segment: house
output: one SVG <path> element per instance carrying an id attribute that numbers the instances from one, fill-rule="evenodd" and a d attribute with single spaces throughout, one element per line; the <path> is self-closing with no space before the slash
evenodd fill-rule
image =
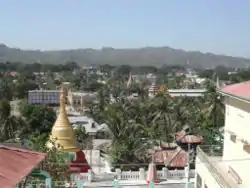
<path id="1" fill-rule="evenodd" d="M 77 128 L 79 126 L 83 126 L 85 128 L 86 134 L 90 135 L 88 136 L 93 136 L 93 138 L 99 137 L 100 136 L 101 138 L 104 133 L 104 130 L 103 130 L 105 126 L 104 124 L 100 125 L 96 123 L 93 119 L 86 116 L 69 116 L 68 118 L 71 125 L 75 128 Z"/>
<path id="2" fill-rule="evenodd" d="M 71 105 L 77 110 L 85 108 L 85 103 L 96 99 L 97 97 L 97 93 L 87 92 L 72 92 L 70 89 L 68 93 L 68 98 L 67 98 L 70 105 Z"/>
<path id="3" fill-rule="evenodd" d="M 224 96 L 225 109 L 224 144 L 222 147 L 218 146 L 199 146 L 197 150 L 196 169 L 196 188 L 246 188 L 250 187 L 249 169 L 250 169 L 250 95 L 250 81 L 229 85 L 219 89 L 218 92 Z"/>

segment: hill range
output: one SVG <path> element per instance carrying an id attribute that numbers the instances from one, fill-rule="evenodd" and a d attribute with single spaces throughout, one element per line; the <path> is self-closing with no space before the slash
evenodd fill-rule
<path id="1" fill-rule="evenodd" d="M 28 50 L 24 50 L 16 48 L 11 48 L 3 44 L 0 44 L 0 62 L 7 62 L 5 61 L 14 62 L 32 63 L 36 62 L 45 63 L 50 63 L 55 64 L 64 63 L 68 61 L 76 61 L 79 65 L 90 64 L 101 65 L 105 64 L 116 65 L 131 65 L 135 66 L 148 65 L 153 65 L 158 67 L 164 65 L 179 65 L 188 66 L 196 68 L 213 68 L 217 66 L 221 65 L 229 67 L 242 68 L 249 67 L 250 63 L 250 59 L 239 57 L 234 57 L 222 55 L 218 55 L 210 53 L 203 53 L 196 51 L 186 51 L 172 48 L 168 47 L 154 47 L 118 49 L 110 48 L 103 48 L 99 50 L 91 49 L 75 49 L 52 51 Z"/>

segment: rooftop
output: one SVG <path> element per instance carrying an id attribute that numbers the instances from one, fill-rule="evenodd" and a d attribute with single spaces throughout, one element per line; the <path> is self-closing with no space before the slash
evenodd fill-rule
<path id="1" fill-rule="evenodd" d="M 168 92 L 171 93 L 176 93 L 174 92 L 179 93 L 205 93 L 206 91 L 206 89 L 188 89 L 182 88 L 184 89 L 168 89 Z"/>
<path id="2" fill-rule="evenodd" d="M 31 90 L 27 91 L 30 93 L 41 92 L 46 92 L 44 93 L 48 92 L 46 93 L 52 92 L 50 93 L 54 92 L 58 92 L 59 94 L 60 90 L 45 90 L 41 89 L 39 90 Z"/>
<path id="3" fill-rule="evenodd" d="M 95 132 L 97 132 L 101 130 L 106 126 L 103 124 L 100 125 L 96 123 L 93 119 L 86 116 L 69 116 L 68 118 L 71 124 L 73 124 L 73 128 L 74 127 L 78 125 L 83 125 L 85 127 L 86 131 L 86 133 Z"/>
<path id="4" fill-rule="evenodd" d="M 218 89 L 217 91 L 222 94 L 236 97 L 240 98 L 247 101 L 250 101 L 250 81 L 245 81 L 247 82 L 244 82 L 228 85 Z"/>
<path id="5" fill-rule="evenodd" d="M 222 148 L 219 146 L 204 146 L 204 145 L 198 147 L 197 151 L 199 162 L 204 164 L 210 172 L 214 178 L 222 187 L 233 188 L 242 188 L 241 184 L 238 182 L 240 182 L 240 178 L 236 172 L 222 160 Z"/>
<path id="6" fill-rule="evenodd" d="M 177 142 L 184 143 L 201 143 L 203 139 L 201 136 L 191 135 L 185 134 L 187 133 L 183 130 L 181 131 L 176 133 L 175 137 Z"/>
<path id="7" fill-rule="evenodd" d="M 0 146 L 0 180 L 1 188 L 8 188 L 12 187 L 21 181 L 25 176 L 29 174 L 34 167 L 45 158 L 46 155 L 42 153 L 28 151 L 28 150 L 14 148 L 1 145 Z"/>
<path id="8" fill-rule="evenodd" d="M 154 160 L 156 164 L 162 164 L 162 163 L 166 165 L 166 166 L 173 167 L 183 167 L 187 166 L 188 162 L 186 161 L 188 160 L 187 156 L 187 152 L 186 152 L 183 150 L 164 150 L 162 151 L 158 151 L 154 153 Z"/>

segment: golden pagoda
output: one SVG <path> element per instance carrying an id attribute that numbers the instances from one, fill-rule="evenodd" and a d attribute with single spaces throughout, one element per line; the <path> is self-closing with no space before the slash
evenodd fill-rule
<path id="1" fill-rule="evenodd" d="M 48 148 L 52 148 L 55 145 L 58 149 L 60 151 L 71 152 L 75 152 L 80 151 L 80 148 L 77 141 L 75 133 L 68 119 L 68 118 L 65 107 L 65 102 L 66 96 L 64 88 L 62 87 L 60 91 L 60 108 L 58 116 L 52 128 L 50 140 L 47 145 Z M 52 144 L 53 140 L 56 143 Z"/>

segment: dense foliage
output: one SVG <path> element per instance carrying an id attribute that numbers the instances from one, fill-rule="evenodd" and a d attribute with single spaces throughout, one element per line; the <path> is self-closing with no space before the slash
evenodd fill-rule
<path id="1" fill-rule="evenodd" d="M 204 140 L 204 144 L 212 145 L 221 144 L 223 139 L 220 133 L 220 129 L 224 124 L 224 108 L 221 97 L 216 93 L 215 84 L 217 76 L 232 82 L 237 82 L 250 79 L 250 72 L 247 68 L 229 75 L 228 72 L 234 70 L 223 67 L 218 67 L 212 70 L 198 70 L 199 76 L 208 80 L 208 81 L 202 84 L 189 84 L 188 88 L 206 88 L 207 92 L 203 97 L 197 98 L 188 98 L 184 97 L 172 98 L 162 93 L 158 94 L 155 98 L 148 98 L 148 87 L 151 83 L 148 79 L 139 83 L 133 82 L 130 88 L 126 88 L 126 82 L 129 77 L 129 73 L 144 75 L 148 73 L 153 73 L 157 75 L 156 83 L 165 85 L 169 88 L 182 88 L 185 81 L 192 82 L 184 76 L 175 76 L 175 73 L 187 71 L 182 66 L 164 66 L 161 68 L 156 68 L 152 66 L 133 67 L 126 65 L 118 66 L 103 65 L 99 67 L 103 74 L 98 74 L 96 70 L 87 71 L 85 70 L 79 70 L 79 66 L 74 62 L 69 62 L 64 65 L 55 65 L 35 63 L 34 64 L 6 63 L 0 64 L 0 106 L 0 141 L 3 142 L 15 138 L 27 139 L 35 143 L 32 149 L 36 151 L 48 152 L 45 145 L 49 137 L 51 129 L 56 117 L 55 112 L 46 106 L 38 105 L 30 105 L 25 102 L 27 98 L 27 91 L 34 89 L 55 89 L 63 82 L 71 82 L 73 90 L 86 90 L 98 92 L 98 101 L 93 103 L 89 104 L 89 115 L 93 117 L 98 123 L 107 123 L 106 135 L 113 140 L 108 152 L 112 158 L 112 163 L 117 164 L 146 163 L 151 159 L 148 150 L 163 143 L 175 141 L 174 137 L 175 133 L 181 130 L 187 124 L 191 129 L 190 133 L 203 136 Z M 84 129 L 80 128 L 76 130 L 78 141 L 82 143 L 85 148 L 92 149 L 92 144 Z M 61 160 L 53 157 L 57 151 L 53 151 L 48 159 L 49 163 L 56 163 Z M 135 100 L 128 97 L 133 93 L 137 93 L 139 97 Z M 16 99 L 22 99 L 21 104 L 15 103 Z M 17 71 L 18 74 L 8 74 L 12 71 Z M 19 106 L 18 110 L 15 106 Z"/>
<path id="2" fill-rule="evenodd" d="M 111 92 L 107 90 L 102 90 L 99 95 L 99 102 L 89 105 L 91 115 L 100 123 L 106 123 L 108 128 L 109 135 L 112 140 L 112 144 L 110 152 L 114 164 L 144 163 L 149 162 L 150 158 L 148 150 L 160 145 L 160 143 L 171 143 L 175 141 L 175 134 L 182 129 L 187 124 L 191 130 L 189 134 L 201 135 L 204 139 L 204 144 L 212 145 L 221 144 L 222 142 L 222 137 L 220 133 L 220 129 L 224 124 L 224 107 L 220 98 L 217 93 L 214 86 L 207 84 L 208 90 L 204 97 L 198 98 L 189 98 L 183 97 L 173 98 L 160 93 L 154 98 L 150 99 L 142 92 L 136 100 L 129 100 L 120 87 L 116 93 L 116 101 L 112 104 L 104 92 Z M 121 94 L 117 94 L 117 92 L 121 90 Z"/>

